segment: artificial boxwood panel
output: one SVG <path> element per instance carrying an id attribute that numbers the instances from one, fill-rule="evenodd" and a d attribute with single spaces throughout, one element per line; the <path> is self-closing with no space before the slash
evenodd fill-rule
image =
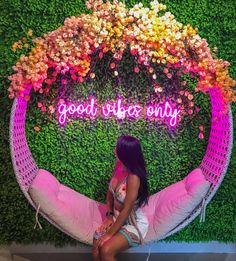
<path id="1" fill-rule="evenodd" d="M 118 124 L 114 121 L 105 122 L 99 118 L 95 123 L 76 121 L 65 128 L 58 128 L 57 124 L 40 121 L 40 116 L 33 108 L 27 115 L 27 135 L 32 152 L 39 166 L 53 172 L 61 182 L 88 196 L 104 202 L 107 182 L 114 163 L 113 149 L 118 135 L 128 131 L 141 139 L 148 166 L 150 191 L 153 193 L 182 178 L 192 169 L 198 165 L 203 157 L 207 145 L 208 133 L 210 126 L 208 109 L 209 105 L 208 99 L 199 93 L 198 98 L 202 112 L 201 118 L 197 119 L 174 138 L 169 136 L 167 131 L 159 130 L 152 126 L 147 127 L 146 122 L 142 121 Z M 63 245 L 67 243 L 76 244 L 77 242 L 60 232 L 45 220 L 40 218 L 43 230 L 34 231 L 34 211 L 24 197 L 19 188 L 15 179 L 12 167 L 9 148 L 9 119 L 12 102 L 7 99 L 7 90 L 9 83 L 7 76 L 13 73 L 11 68 L 22 53 L 27 53 L 27 50 L 19 50 L 13 54 L 11 50 L 11 44 L 26 35 L 27 31 L 31 28 L 35 37 L 58 28 L 63 22 L 66 17 L 79 14 L 88 11 L 82 1 L 18 1 L 12 1 L 1 1 L 0 6 L 1 13 L 0 20 L 0 108 L 0 138 L 1 142 L 0 153 L 0 225 L 0 244 L 5 244 L 13 242 L 22 243 L 39 243 L 46 242 L 58 245 Z M 235 6 L 234 1 L 180 0 L 182 1 L 160 1 L 168 5 L 168 10 L 174 14 L 177 20 L 185 24 L 190 23 L 193 27 L 198 27 L 200 36 L 206 38 L 211 48 L 218 46 L 217 57 L 227 60 L 231 63 L 230 74 L 235 80 L 236 65 L 234 60 L 235 54 Z M 217 240 L 225 242 L 236 242 L 236 236 L 234 231 L 235 203 L 235 186 L 236 152 L 234 147 L 230 164 L 224 180 L 216 195 L 206 209 L 206 223 L 199 223 L 199 217 L 184 229 L 165 240 L 186 241 L 204 241 Z M 204 140 L 197 140 L 197 123 L 203 123 L 206 129 Z M 37 133 L 32 128 L 40 122 L 41 131 Z M 140 1 L 126 1 L 129 7 Z M 236 111 L 236 107 L 234 103 L 232 107 L 234 116 Z M 91 143 L 96 140 L 95 146 L 91 149 Z M 145 6 L 150 1 L 142 1 Z M 234 132 L 236 127 L 234 122 Z M 92 159 L 86 161 L 88 157 Z M 156 146 L 152 146 L 154 142 Z"/>

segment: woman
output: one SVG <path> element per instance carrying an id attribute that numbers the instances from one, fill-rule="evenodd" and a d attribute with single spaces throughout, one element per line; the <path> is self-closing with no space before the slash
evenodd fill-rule
<path id="1" fill-rule="evenodd" d="M 143 212 L 141 207 L 147 204 L 149 195 L 148 188 L 146 166 L 139 140 L 129 135 L 123 135 L 118 139 L 115 151 L 117 159 L 109 185 L 106 198 L 108 210 L 106 214 L 106 219 L 102 225 L 95 231 L 93 243 L 93 257 L 95 261 L 115 261 L 115 255 L 131 246 L 137 246 L 142 244 L 148 230 L 148 221 Z"/>

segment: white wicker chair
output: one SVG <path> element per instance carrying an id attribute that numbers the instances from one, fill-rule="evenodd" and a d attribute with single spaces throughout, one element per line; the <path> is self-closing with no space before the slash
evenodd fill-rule
<path id="1" fill-rule="evenodd" d="M 215 89 L 210 89 L 209 92 L 211 100 L 212 112 L 211 130 L 210 133 L 209 141 L 205 155 L 199 167 L 202 171 L 205 177 L 211 184 L 210 188 L 206 196 L 203 194 L 203 205 L 199 204 L 189 216 L 180 222 L 177 226 L 162 237 L 162 239 L 167 237 L 182 229 L 198 216 L 200 213 L 204 213 L 204 208 L 210 201 L 215 194 L 221 183 L 226 173 L 230 159 L 233 142 L 232 114 L 230 104 L 228 104 L 228 114 L 222 114 L 221 111 L 222 107 L 220 93 Z M 27 102 L 23 98 L 19 97 L 14 100 L 14 101 L 11 113 L 10 132 L 10 142 L 12 162 L 14 167 L 15 174 L 20 187 L 26 197 L 32 206 L 37 210 L 37 207 L 32 200 L 28 191 L 31 184 L 37 174 L 38 170 L 37 164 L 33 158 L 27 143 L 25 129 Z M 65 229 L 57 224 L 46 215 L 39 211 L 48 221 L 67 234 L 75 238 L 73 234 L 68 233 Z M 26 92 L 29 93 L 31 88 L 32 87 L 28 86 Z"/>

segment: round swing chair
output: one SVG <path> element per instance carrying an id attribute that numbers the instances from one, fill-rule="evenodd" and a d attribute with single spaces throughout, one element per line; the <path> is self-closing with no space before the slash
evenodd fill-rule
<path id="1" fill-rule="evenodd" d="M 211 127 L 208 144 L 204 157 L 199 166 L 187 174 L 185 178 L 150 196 L 149 204 L 142 208 L 149 221 L 149 227 L 147 235 L 144 239 L 144 243 L 161 240 L 179 231 L 200 215 L 200 221 L 204 221 L 205 217 L 205 208 L 214 196 L 223 180 L 228 168 L 233 142 L 232 111 L 231 113 L 230 101 L 227 105 L 227 113 L 222 113 L 222 99 L 220 91 L 216 88 L 209 88 L 208 92 L 210 96 L 212 113 L 211 120 Z M 10 144 L 12 161 L 16 178 L 23 193 L 30 203 L 36 210 L 37 225 L 41 226 L 37 219 L 39 213 L 51 223 L 66 234 L 81 242 L 92 245 L 94 231 L 101 224 L 105 217 L 106 205 L 89 198 L 60 183 L 49 171 L 38 168 L 27 143 L 25 127 L 26 121 L 26 113 L 28 101 L 23 96 L 29 95 L 32 88 L 32 84 L 24 84 L 24 95 L 16 97 L 12 106 L 10 126 Z"/>

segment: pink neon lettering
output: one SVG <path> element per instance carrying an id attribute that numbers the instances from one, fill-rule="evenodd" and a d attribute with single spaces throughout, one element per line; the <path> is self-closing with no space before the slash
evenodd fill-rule
<path id="1" fill-rule="evenodd" d="M 164 115 L 166 116 L 164 117 L 170 117 L 172 115 L 171 111 L 172 113 L 172 109 L 169 103 L 167 101 L 165 104 L 165 110 L 163 114 Z M 169 114 L 167 111 L 169 108 Z"/>
<path id="2" fill-rule="evenodd" d="M 140 114 L 143 108 L 138 105 L 136 105 L 134 106 L 135 112 L 135 116 L 136 118 L 140 117 Z"/>
<path id="3" fill-rule="evenodd" d="M 154 109 L 155 114 L 154 112 L 155 116 L 155 117 L 159 117 L 164 118 L 165 116 L 164 111 L 163 113 L 163 109 L 160 105 L 159 107 L 155 108 Z"/>
<path id="4" fill-rule="evenodd" d="M 119 99 L 113 102 L 107 102 L 101 106 L 101 112 L 102 116 L 107 117 L 115 117 L 119 119 L 123 119 L 126 117 L 135 118 L 139 118 L 143 107 L 137 104 L 133 104 L 123 105 L 121 97 Z M 75 115 L 82 117 L 85 116 L 95 117 L 98 113 L 98 109 L 96 106 L 96 102 L 93 97 L 88 103 L 71 104 L 65 105 L 67 104 L 61 104 L 58 108 L 58 113 L 59 115 L 58 120 L 61 125 L 66 124 L 67 117 Z M 176 126 L 178 117 L 181 111 L 172 107 L 167 100 L 164 104 L 158 105 L 148 105 L 146 108 L 146 117 L 151 118 L 168 118 L 170 126 Z"/>
<path id="5" fill-rule="evenodd" d="M 69 115 L 74 115 L 76 111 L 77 113 L 77 115 L 81 115 L 95 117 L 97 113 L 97 109 L 95 106 L 95 100 L 92 98 L 88 104 L 79 104 L 76 106 L 75 104 L 71 104 L 67 106 L 66 104 L 61 104 L 58 108 L 59 117 L 58 120 L 61 125 L 65 124 L 66 123 L 67 113 L 68 111 Z"/>
<path id="6" fill-rule="evenodd" d="M 113 111 L 114 115 L 115 115 L 118 117 L 116 118 L 123 119 L 125 118 L 126 111 L 124 107 L 123 107 L 121 103 L 121 99 L 118 99 L 117 104 L 115 102 L 114 106 L 115 104 L 117 108 L 118 109 Z M 115 109 L 115 106 L 114 107 Z"/>
<path id="7" fill-rule="evenodd" d="M 160 105 L 156 106 L 151 105 L 147 107 L 146 112 L 147 117 L 152 117 L 159 118 L 157 117 L 166 118 L 170 118 L 169 124 L 172 126 L 175 126 L 177 123 L 177 116 L 179 115 L 180 111 L 181 110 L 175 109 L 174 110 L 168 102 L 166 102 L 165 101 L 164 106 Z"/>
<path id="8" fill-rule="evenodd" d="M 84 108 L 83 104 L 79 104 L 81 105 L 78 105 L 77 109 L 77 113 L 78 115 L 82 115 L 84 112 Z"/>
<path id="9" fill-rule="evenodd" d="M 95 100 L 93 99 L 91 99 L 91 103 L 87 105 L 85 110 L 87 115 L 90 115 L 94 117 L 95 115 L 96 117 L 97 112 L 97 108 L 95 108 Z"/>
<path id="10" fill-rule="evenodd" d="M 141 110 L 142 112 L 142 107 L 138 105 L 129 105 L 126 107 L 122 105 L 122 99 L 118 99 L 118 100 L 113 103 L 114 104 L 108 103 L 106 103 L 106 104 L 102 106 L 102 113 L 105 117 L 114 116 L 115 116 L 120 119 L 124 119 L 126 116 L 127 114 L 129 117 L 133 117 L 138 118 L 140 115 Z"/>
<path id="11" fill-rule="evenodd" d="M 154 111 L 154 110 L 153 106 L 148 106 L 146 110 L 146 113 L 147 117 L 151 117 L 153 115 Z"/>
<path id="12" fill-rule="evenodd" d="M 58 120 L 60 124 L 65 124 L 66 120 L 66 104 L 61 104 L 58 108 L 59 117 Z"/>
<path id="13" fill-rule="evenodd" d="M 68 109 L 69 114 L 72 115 L 73 115 L 76 110 L 76 108 L 74 104 L 71 104 Z"/>
<path id="14" fill-rule="evenodd" d="M 113 109 L 113 107 L 110 107 L 112 106 L 108 103 L 103 106 L 102 107 L 102 112 L 105 117 L 107 117 L 111 114 L 109 113 L 112 113 Z"/>

